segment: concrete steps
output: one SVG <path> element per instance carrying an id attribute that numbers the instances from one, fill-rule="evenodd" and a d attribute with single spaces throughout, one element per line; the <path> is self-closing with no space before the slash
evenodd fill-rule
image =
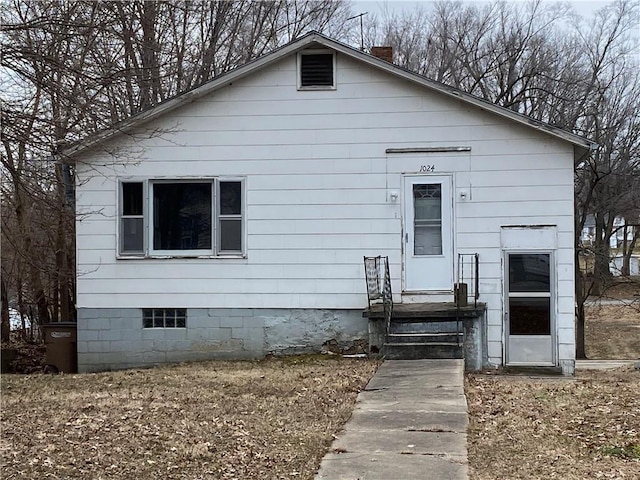
<path id="1" fill-rule="evenodd" d="M 462 322 L 453 321 L 448 315 L 441 317 L 427 317 L 393 318 L 382 351 L 384 358 L 398 360 L 435 359 L 459 359 L 464 358 L 463 346 L 464 342 L 464 336 Z"/>
<path id="2" fill-rule="evenodd" d="M 453 343 L 457 344 L 462 342 L 463 338 L 463 333 L 459 332 L 440 332 L 436 333 L 395 333 L 387 335 L 387 342 L 399 344 L 406 343 L 423 343 L 428 344 L 437 343 L 446 344 Z"/>
<path id="3" fill-rule="evenodd" d="M 463 347 L 456 344 L 418 343 L 385 343 L 383 350 L 384 359 L 395 360 L 409 360 L 432 359 L 463 359 Z"/>

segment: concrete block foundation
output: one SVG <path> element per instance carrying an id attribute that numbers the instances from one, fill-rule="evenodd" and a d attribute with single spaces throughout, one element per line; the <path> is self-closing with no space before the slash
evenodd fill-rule
<path id="1" fill-rule="evenodd" d="M 362 310 L 278 309 L 187 309 L 186 328 L 143 328 L 142 309 L 132 308 L 128 309 L 82 308 L 78 310 L 77 336 L 78 366 L 79 372 L 89 372 L 151 366 L 167 363 L 213 359 L 244 359 L 261 358 L 268 354 L 318 353 L 329 340 L 343 349 L 369 342 L 368 320 L 362 317 Z"/>

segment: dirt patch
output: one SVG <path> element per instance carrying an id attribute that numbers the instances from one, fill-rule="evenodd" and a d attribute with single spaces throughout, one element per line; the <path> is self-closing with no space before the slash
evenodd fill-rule
<path id="1" fill-rule="evenodd" d="M 26 478 L 249 479 L 312 478 L 334 435 L 349 418 L 357 393 L 363 388 L 377 367 L 377 361 L 318 356 L 267 360 L 259 362 L 208 362 L 178 365 L 146 370 L 132 370 L 97 374 L 2 376 L 2 443 L 0 447 L 3 478 Z"/>
<path id="2" fill-rule="evenodd" d="M 640 303 L 620 305 L 606 305 L 598 304 L 585 307 L 586 318 L 585 329 L 585 345 L 587 357 L 591 359 L 640 359 Z"/>
<path id="3" fill-rule="evenodd" d="M 465 387 L 469 406 L 470 424 L 468 435 L 470 480 L 480 480 L 501 478 L 516 479 L 545 479 L 554 478 L 567 480 L 593 478 L 637 479 L 640 466 L 640 371 L 627 367 L 610 371 L 578 371 L 575 378 L 538 378 L 475 374 L 467 375 Z"/>

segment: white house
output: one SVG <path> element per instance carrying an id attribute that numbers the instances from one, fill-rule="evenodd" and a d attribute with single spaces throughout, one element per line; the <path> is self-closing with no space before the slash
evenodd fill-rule
<path id="1" fill-rule="evenodd" d="M 574 279 L 573 164 L 592 147 L 589 141 L 430 80 L 312 31 L 278 50 L 130 119 L 118 128 L 92 138 L 65 152 L 77 165 L 78 366 L 81 372 L 211 358 L 259 357 L 266 354 L 317 349 L 329 339 L 342 343 L 368 338 L 367 297 L 362 256 L 388 256 L 394 303 L 451 301 L 458 253 L 479 254 L 479 299 L 486 308 L 481 324 L 483 365 L 553 365 L 570 374 L 574 367 Z"/>
<path id="2" fill-rule="evenodd" d="M 609 245 L 611 249 L 619 249 L 625 242 L 630 243 L 632 242 L 637 226 L 633 224 L 629 225 L 623 216 L 616 216 L 613 220 L 613 233 L 609 239 Z M 591 214 L 587 215 L 583 229 L 581 233 L 581 242 L 585 245 L 590 246 L 594 244 L 596 233 L 596 224 L 594 215 Z M 625 229 L 625 225 L 628 227 Z"/>

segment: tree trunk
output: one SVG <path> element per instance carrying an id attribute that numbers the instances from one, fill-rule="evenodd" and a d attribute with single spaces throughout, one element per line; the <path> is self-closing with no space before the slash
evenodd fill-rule
<path id="1" fill-rule="evenodd" d="M 607 282 L 611 278 L 610 265 L 610 254 L 609 237 L 607 234 L 607 230 L 604 217 L 596 213 L 595 217 L 596 229 L 595 227 L 594 249 L 594 261 L 593 278 L 592 293 L 595 295 L 601 295 L 605 290 Z"/>
<path id="2" fill-rule="evenodd" d="M 575 324 L 575 332 L 576 354 L 576 359 L 586 359 L 585 336 L 585 319 L 586 321 L 584 305 L 589 293 L 589 289 L 585 286 L 585 277 L 580 269 L 579 260 L 579 251 L 576 247 L 575 252 L 575 291 L 576 301 Z"/>
<path id="3" fill-rule="evenodd" d="M 624 243 L 626 247 L 625 251 L 623 252 L 622 267 L 621 273 L 625 276 L 630 276 L 631 272 L 630 263 L 631 265 L 631 257 L 634 251 L 635 246 L 637 242 L 640 238 L 640 225 L 634 226 L 634 233 L 631 241 L 627 244 L 626 236 L 627 234 L 627 225 L 625 225 L 625 239 Z"/>
<path id="4" fill-rule="evenodd" d="M 8 300 L 8 296 L 6 284 L 4 278 L 0 279 L 1 313 L 1 329 L 0 337 L 2 342 L 8 342 L 10 339 L 10 321 Z"/>

